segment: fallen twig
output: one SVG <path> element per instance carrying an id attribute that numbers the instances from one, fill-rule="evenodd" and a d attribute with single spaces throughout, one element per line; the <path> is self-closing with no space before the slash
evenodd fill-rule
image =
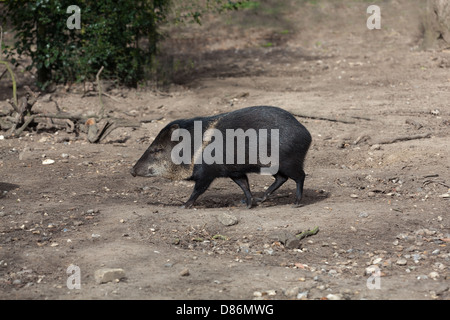
<path id="1" fill-rule="evenodd" d="M 304 231 L 299 234 L 298 233 L 295 237 L 300 240 L 306 237 L 314 235 L 318 233 L 319 232 L 319 228 L 317 225 L 316 227 L 310 230 Z"/>
<path id="2" fill-rule="evenodd" d="M 217 240 L 217 239 L 222 240 L 228 240 L 230 239 L 226 236 L 218 234 L 217 234 L 213 236 L 212 235 L 212 239 Z"/>
<path id="3" fill-rule="evenodd" d="M 355 124 L 355 121 L 354 121 L 347 119 L 342 119 L 327 117 L 318 116 L 302 114 L 294 113 L 292 114 L 297 117 L 314 119 L 327 121 L 344 123 L 347 124 Z"/>
<path id="4" fill-rule="evenodd" d="M 97 86 L 99 94 L 99 99 L 101 107 L 100 110 L 99 114 L 100 118 L 102 118 L 104 114 L 104 104 L 102 98 L 102 88 L 100 79 L 100 75 L 104 68 L 104 66 L 102 66 L 99 70 L 96 75 Z"/>
<path id="5" fill-rule="evenodd" d="M 4 75 L 5 75 L 8 70 L 6 69 L 5 69 L 0 76 L 0 81 L 1 79 Z"/>
<path id="6" fill-rule="evenodd" d="M 18 108 L 17 92 L 15 76 L 7 61 L 4 61 L 0 60 L 0 64 L 4 64 L 10 74 L 12 80 L 13 88 L 13 100 L 14 98 L 12 105 L 15 111 L 18 112 L 19 112 L 17 108 Z"/>
<path id="7" fill-rule="evenodd" d="M 96 143 L 101 141 L 115 129 L 121 127 L 140 127 L 141 121 L 131 122 L 121 118 L 112 118 L 105 115 L 105 109 L 102 98 L 102 95 L 110 96 L 102 92 L 100 77 L 103 67 L 101 67 L 96 76 L 100 103 L 101 107 L 97 115 L 88 117 L 78 114 L 74 114 L 59 112 L 55 114 L 41 113 L 33 113 L 32 108 L 41 94 L 32 91 L 29 87 L 25 86 L 27 94 L 19 99 L 17 98 L 16 83 L 15 76 L 8 62 L 0 60 L 0 63 L 5 65 L 11 76 L 13 87 L 13 101 L 7 100 L 14 110 L 7 113 L 0 113 L 0 129 L 7 129 L 5 136 L 7 138 L 20 136 L 25 129 L 32 125 L 38 130 L 43 127 L 47 129 L 52 128 L 62 129 L 66 128 L 67 132 L 73 132 L 78 129 L 84 131 L 86 124 L 88 128 L 88 140 L 92 143 Z M 102 121 L 103 126 L 99 129 L 96 125 L 98 121 Z M 58 104 L 55 100 L 56 108 L 60 112 Z M 61 119 L 61 121 L 53 121 L 50 119 Z"/>
<path id="8" fill-rule="evenodd" d="M 427 133 L 425 134 L 421 134 L 409 136 L 401 136 L 390 139 L 381 140 L 376 142 L 371 143 L 372 145 L 377 144 L 391 144 L 402 141 L 414 140 L 418 139 L 422 139 L 431 137 L 431 133 Z"/>
<path id="9" fill-rule="evenodd" d="M 429 180 L 424 180 L 422 184 L 423 187 L 431 183 L 439 184 L 440 185 L 444 186 L 448 188 L 450 188 L 450 185 L 448 185 L 444 182 L 446 181 Z"/>

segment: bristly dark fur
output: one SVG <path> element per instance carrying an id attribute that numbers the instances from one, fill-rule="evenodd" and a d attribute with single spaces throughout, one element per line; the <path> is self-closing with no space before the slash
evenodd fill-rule
<path id="1" fill-rule="evenodd" d="M 311 136 L 307 129 L 290 113 L 280 108 L 268 106 L 256 106 L 208 117 L 198 117 L 173 121 L 163 128 L 149 148 L 132 169 L 132 174 L 146 176 L 156 175 L 176 179 L 186 179 L 195 181 L 194 191 L 184 206 L 188 208 L 192 206 L 197 198 L 206 190 L 214 179 L 220 177 L 229 177 L 241 187 L 247 199 L 247 207 L 252 207 L 253 199 L 250 190 L 246 173 L 260 172 L 262 166 L 259 162 L 255 164 L 248 164 L 248 149 L 245 164 L 226 164 L 225 159 L 222 164 L 189 164 L 174 165 L 170 160 L 170 152 L 176 143 L 170 140 L 171 134 L 174 128 L 180 128 L 188 130 L 192 134 L 194 130 L 194 121 L 202 121 L 202 137 L 207 129 L 217 129 L 226 137 L 226 129 L 241 129 L 245 132 L 249 129 L 267 129 L 270 138 L 271 129 L 279 129 L 279 165 L 278 172 L 274 174 L 275 180 L 265 193 L 261 201 L 263 201 L 289 178 L 297 182 L 296 204 L 299 204 L 302 197 L 305 174 L 303 170 L 304 161 L 311 142 Z M 153 151 L 164 150 L 164 156 L 158 156 Z"/>

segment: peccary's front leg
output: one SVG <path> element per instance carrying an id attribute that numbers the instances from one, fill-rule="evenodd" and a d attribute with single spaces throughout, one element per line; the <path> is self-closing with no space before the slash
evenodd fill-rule
<path id="1" fill-rule="evenodd" d="M 181 207 L 183 208 L 191 208 L 198 197 L 205 192 L 210 185 L 214 179 L 210 180 L 200 179 L 195 182 L 195 184 L 194 189 L 190 197 L 186 203 Z"/>

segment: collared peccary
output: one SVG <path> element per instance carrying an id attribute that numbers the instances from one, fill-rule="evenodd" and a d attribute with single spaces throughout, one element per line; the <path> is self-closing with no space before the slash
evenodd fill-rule
<path id="1" fill-rule="evenodd" d="M 194 189 L 188 201 L 184 204 L 184 208 L 190 208 L 201 194 L 205 192 L 213 180 L 219 177 L 229 177 L 238 184 L 245 194 L 247 207 L 251 209 L 253 202 L 253 197 L 250 191 L 247 173 L 268 173 L 273 175 L 275 180 L 260 200 L 264 200 L 290 178 L 294 180 L 297 184 L 295 205 L 299 205 L 302 197 L 305 174 L 303 170 L 304 160 L 311 142 L 311 136 L 307 129 L 288 112 L 277 107 L 263 106 L 255 106 L 208 117 L 200 117 L 173 121 L 163 128 L 149 147 L 131 170 L 131 175 L 148 177 L 159 176 L 175 180 L 187 179 L 195 181 Z"/>

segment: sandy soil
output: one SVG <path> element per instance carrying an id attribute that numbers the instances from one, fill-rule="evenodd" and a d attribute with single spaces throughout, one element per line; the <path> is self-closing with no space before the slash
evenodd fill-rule
<path id="1" fill-rule="evenodd" d="M 171 54 L 167 62 L 173 84 L 163 90 L 114 88 L 107 92 L 115 99 L 105 97 L 106 108 L 112 115 L 132 120 L 153 119 L 137 129 L 118 128 L 101 144 L 88 144 L 85 135 L 49 131 L 29 132 L 17 139 L 0 140 L 0 299 L 384 299 L 449 299 L 450 223 L 449 207 L 450 165 L 450 72 L 450 49 L 421 50 L 420 1 L 382 1 L 382 30 L 366 29 L 366 3 L 352 1 L 320 4 L 287 4 L 270 11 L 246 11 L 209 19 L 202 25 L 173 28 L 164 48 Z M 265 203 L 248 210 L 242 202 L 243 194 L 235 183 L 228 179 L 217 180 L 189 211 L 179 207 L 191 193 L 193 183 L 155 178 L 133 178 L 128 171 L 164 125 L 175 119 L 220 113 L 252 105 L 276 105 L 298 115 L 312 115 L 330 120 L 297 117 L 312 133 L 313 142 L 307 158 L 304 206 L 293 209 L 295 183 L 289 180 Z M 100 108 L 96 95 L 82 97 L 80 86 L 60 87 L 50 95 L 64 110 L 95 114 Z M 293 234 L 317 226 L 321 229 L 318 234 L 302 240 L 300 249 L 286 248 L 280 240 L 283 234 Z M 102 268 L 123 268 L 126 278 L 102 284 L 96 283 L 95 271 Z M 249 178 L 254 196 L 260 196 L 273 180 L 269 177 L 252 174 Z M 79 266 L 81 289 L 69 289 L 67 268 L 71 265 Z M 55 112 L 54 103 L 44 94 L 35 106 L 36 110 Z M 0 108 L 8 108 L 6 101 L 10 88 L 7 79 L 2 79 Z M 238 219 L 238 224 L 227 226 L 219 221 L 225 213 Z M 367 267 L 378 266 L 380 278 L 374 278 Z M 426 137 L 398 142 L 395 138 L 420 136 Z M 43 165 L 45 159 L 56 160 L 53 164 Z"/>

